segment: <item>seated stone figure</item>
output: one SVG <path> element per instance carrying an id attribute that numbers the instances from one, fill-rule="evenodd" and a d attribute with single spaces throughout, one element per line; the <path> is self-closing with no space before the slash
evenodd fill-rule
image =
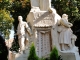
<path id="1" fill-rule="evenodd" d="M 74 26 L 69 22 L 68 21 L 68 15 L 67 14 L 63 14 L 61 19 L 60 22 L 60 27 L 59 25 L 60 29 L 59 33 L 60 32 L 59 38 L 59 42 L 61 51 L 63 51 L 71 49 L 71 40 L 72 36 L 70 35 L 72 35 L 72 31 L 70 27 Z"/>

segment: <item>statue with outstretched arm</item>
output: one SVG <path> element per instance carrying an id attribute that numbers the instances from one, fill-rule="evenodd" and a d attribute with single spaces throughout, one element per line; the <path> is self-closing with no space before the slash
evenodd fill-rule
<path id="1" fill-rule="evenodd" d="M 20 51 L 24 51 L 26 47 L 26 44 L 28 43 L 29 37 L 30 36 L 32 35 L 32 32 L 27 22 L 22 21 L 23 17 L 22 19 L 22 16 L 18 16 L 18 19 L 19 23 L 17 29 L 18 40 L 20 48 Z M 27 40 L 27 43 L 24 43 L 26 42 Z"/>

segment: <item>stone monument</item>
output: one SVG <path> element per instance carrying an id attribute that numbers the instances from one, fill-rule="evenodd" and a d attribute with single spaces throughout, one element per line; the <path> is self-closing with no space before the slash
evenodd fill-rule
<path id="1" fill-rule="evenodd" d="M 28 15 L 27 16 L 26 21 L 27 19 L 27 22 L 31 27 L 33 34 L 30 38 L 29 40 L 30 44 L 32 42 L 34 42 L 36 50 L 37 55 L 41 58 L 42 57 L 49 57 L 49 55 L 53 47 L 54 47 L 55 45 L 58 50 L 60 55 L 62 56 L 63 60 L 80 60 L 79 53 L 78 55 L 77 47 L 75 47 L 74 43 L 77 37 L 74 35 L 72 29 L 71 31 L 72 22 L 71 24 L 68 20 L 68 16 L 67 14 L 63 14 L 62 17 L 58 15 L 58 14 L 54 8 L 51 8 L 51 0 L 30 0 L 31 4 L 31 9 Z M 27 52 L 24 53 L 26 54 L 16 54 L 15 57 L 16 59 L 14 60 L 19 60 L 23 59 L 21 60 L 26 60 L 28 55 L 28 53 L 29 49 L 28 51 L 25 49 Z M 24 23 L 23 26 L 25 26 Z M 30 31 L 30 29 L 27 30 Z M 18 33 L 20 30 L 19 28 L 19 30 Z M 22 39 L 21 36 L 20 38 Z M 24 45 L 23 46 L 24 48 Z"/>
<path id="2" fill-rule="evenodd" d="M 57 13 L 55 9 L 53 8 L 51 8 L 51 0 L 38 0 L 35 2 L 32 1 L 34 0 L 31 0 L 31 5 L 32 7 L 30 12 L 27 17 L 27 22 L 30 23 L 31 27 L 32 26 L 33 33 L 34 32 L 32 37 L 34 40 L 33 41 L 35 45 L 37 54 L 40 58 L 43 57 L 48 57 L 53 47 L 56 46 L 58 50 L 59 49 L 60 51 L 58 40 L 58 35 L 59 37 L 57 30 L 58 25 L 61 18 Z M 36 4 L 38 5 L 35 5 Z"/>
<path id="3" fill-rule="evenodd" d="M 77 49 L 77 47 L 75 47 L 74 43 L 77 38 L 73 33 L 72 29 L 71 31 L 72 22 L 71 24 L 68 20 L 68 16 L 67 14 L 63 14 L 62 17 L 62 18 L 59 16 L 54 8 L 51 8 L 51 0 L 37 0 L 36 2 L 32 2 L 35 0 L 31 0 L 31 5 L 32 7 L 30 12 L 27 17 L 27 22 L 30 23 L 30 24 L 32 27 L 33 32 L 34 36 L 31 36 L 35 39 L 34 40 L 33 42 L 35 43 L 37 55 L 40 57 L 48 57 L 50 53 L 50 52 L 54 46 L 56 46 L 60 54 L 60 56 L 61 54 L 64 60 L 65 60 L 67 59 L 65 58 L 63 57 L 70 57 L 68 56 L 70 55 L 73 57 L 75 58 L 74 59 L 74 60 L 79 60 L 77 59 L 76 58 L 76 53 L 78 57 L 79 55 Z M 69 59 L 66 60 L 71 60 L 73 59 L 73 58 L 71 58 Z"/>

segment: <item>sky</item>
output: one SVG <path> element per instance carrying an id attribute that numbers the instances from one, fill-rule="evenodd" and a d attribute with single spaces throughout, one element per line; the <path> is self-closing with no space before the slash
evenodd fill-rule
<path id="1" fill-rule="evenodd" d="M 9 38 L 10 39 L 14 38 L 14 28 L 12 26 L 12 30 L 11 28 Z"/>

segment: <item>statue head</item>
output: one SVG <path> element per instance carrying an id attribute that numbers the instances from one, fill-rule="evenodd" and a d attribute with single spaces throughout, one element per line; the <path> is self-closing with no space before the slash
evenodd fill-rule
<path id="1" fill-rule="evenodd" d="M 68 15 L 66 14 L 64 14 L 63 13 L 62 18 L 68 19 Z"/>
<path id="2" fill-rule="evenodd" d="M 22 18 L 23 20 L 22 16 L 18 16 L 18 21 L 21 22 L 22 22 Z"/>

